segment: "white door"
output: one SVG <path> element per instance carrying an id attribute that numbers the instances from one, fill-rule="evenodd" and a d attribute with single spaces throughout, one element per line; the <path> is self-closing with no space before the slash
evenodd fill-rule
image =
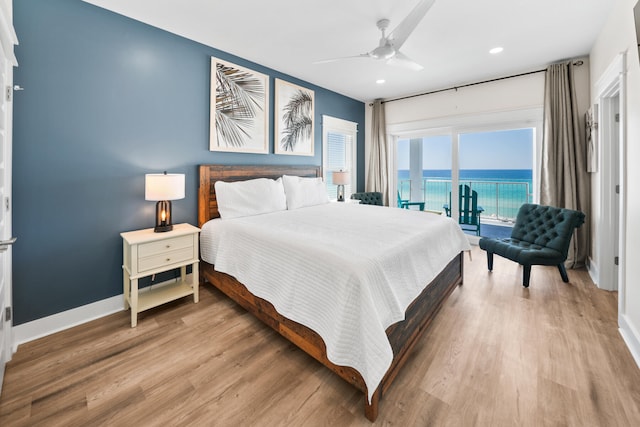
<path id="1" fill-rule="evenodd" d="M 18 42 L 11 21 L 11 2 L 3 0 L 0 6 L 0 129 L 0 391 L 1 393 L 6 361 L 11 360 L 13 343 L 11 329 L 12 325 L 9 307 L 11 307 L 12 275 L 11 245 L 16 239 L 12 239 L 11 202 L 12 119 L 13 113 L 12 95 L 13 89 L 13 66 L 17 64 L 13 51 L 13 46 Z"/>

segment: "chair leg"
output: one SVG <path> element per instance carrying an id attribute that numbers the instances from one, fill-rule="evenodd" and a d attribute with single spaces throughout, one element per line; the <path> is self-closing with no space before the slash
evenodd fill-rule
<path id="1" fill-rule="evenodd" d="M 493 270 L 493 253 L 487 251 L 487 256 L 488 270 L 491 271 Z"/>
<path id="2" fill-rule="evenodd" d="M 527 288 L 529 287 L 530 277 L 531 269 L 531 265 L 523 265 L 523 286 Z"/>
<path id="3" fill-rule="evenodd" d="M 561 276 L 564 283 L 568 283 L 569 281 L 568 277 L 564 264 L 558 264 L 558 268 Z"/>

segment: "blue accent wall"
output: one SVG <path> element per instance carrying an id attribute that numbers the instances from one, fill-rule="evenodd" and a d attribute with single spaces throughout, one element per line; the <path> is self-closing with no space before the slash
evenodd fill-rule
<path id="1" fill-rule="evenodd" d="M 14 2 L 14 24 L 20 43 L 15 50 L 19 65 L 14 74 L 14 82 L 25 89 L 14 95 L 13 172 L 13 230 L 18 239 L 13 249 L 13 300 L 16 325 L 117 295 L 122 293 L 122 243 L 119 232 L 153 227 L 155 203 L 144 201 L 144 173 L 186 173 L 186 198 L 173 202 L 174 223 L 187 222 L 197 225 L 197 165 L 202 164 L 322 164 L 322 114 L 358 122 L 358 189 L 364 188 L 364 104 L 273 70 L 77 0 L 20 0 Z M 215 56 L 269 75 L 271 79 L 270 128 L 270 152 L 273 153 L 273 99 L 274 77 L 315 90 L 315 157 L 209 152 L 210 56 Z"/>

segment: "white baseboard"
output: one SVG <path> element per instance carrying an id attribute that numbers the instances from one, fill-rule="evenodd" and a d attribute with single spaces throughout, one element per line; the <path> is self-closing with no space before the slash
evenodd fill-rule
<path id="1" fill-rule="evenodd" d="M 124 304 L 123 293 L 112 297 L 42 318 L 16 326 L 12 327 L 13 337 L 12 349 L 15 354 L 19 345 L 93 320 L 124 310 Z M 154 289 L 175 283 L 176 279 L 171 279 L 166 281 L 154 284 Z M 150 287 L 146 287 L 139 290 L 141 294 L 150 290 Z M 191 274 L 187 274 L 188 280 L 190 280 Z"/>
<path id="2" fill-rule="evenodd" d="M 640 336 L 631 323 L 628 322 L 625 315 L 619 315 L 618 317 L 619 331 L 631 353 L 635 361 L 640 369 Z"/>
<path id="3" fill-rule="evenodd" d="M 90 321 L 124 310 L 123 301 L 123 294 L 92 303 L 19 325 L 12 327 L 13 337 L 13 352 L 15 353 L 19 345 Z"/>

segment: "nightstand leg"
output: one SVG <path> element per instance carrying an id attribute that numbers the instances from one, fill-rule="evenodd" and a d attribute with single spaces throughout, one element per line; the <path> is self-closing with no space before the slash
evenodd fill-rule
<path id="1" fill-rule="evenodd" d="M 137 327 L 138 301 L 138 279 L 132 279 L 131 282 L 131 296 L 130 300 L 131 308 L 131 327 Z"/>
<path id="2" fill-rule="evenodd" d="M 123 295 L 124 305 L 124 310 L 127 310 L 129 308 L 130 288 L 130 280 L 129 275 L 126 269 L 126 268 L 123 267 L 123 287 L 124 291 Z"/>
<path id="3" fill-rule="evenodd" d="M 192 263 L 192 284 L 194 295 L 194 303 L 198 303 L 199 299 L 199 267 L 198 263 L 194 263 L 193 265 Z"/>

